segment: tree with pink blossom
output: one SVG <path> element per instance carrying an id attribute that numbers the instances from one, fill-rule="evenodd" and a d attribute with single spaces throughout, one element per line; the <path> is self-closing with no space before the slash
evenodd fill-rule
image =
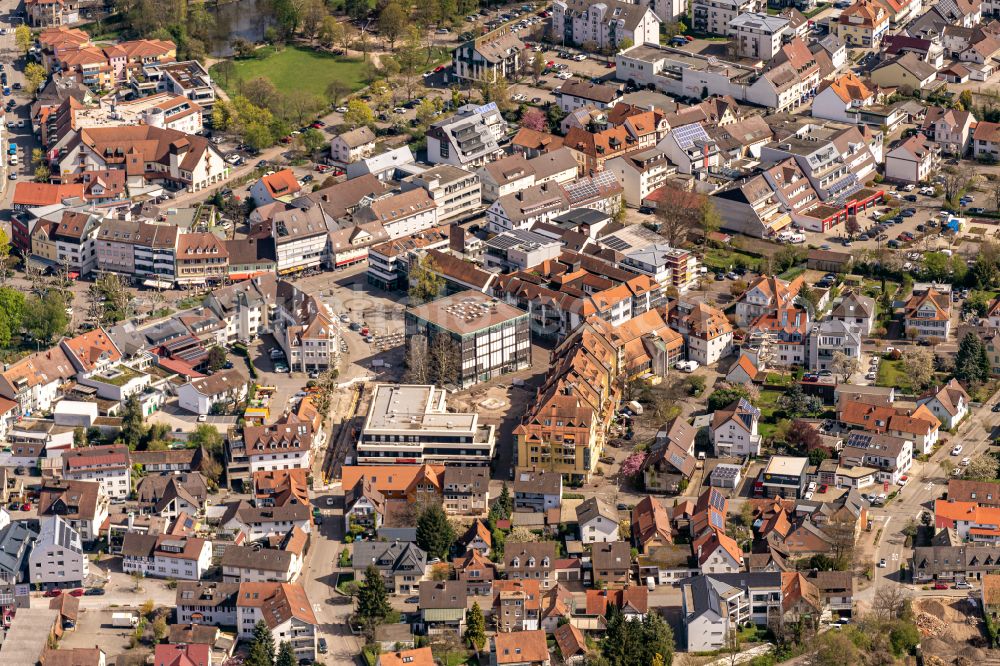
<path id="1" fill-rule="evenodd" d="M 547 120 L 545 115 L 540 110 L 532 108 L 525 111 L 521 118 L 520 123 L 522 127 L 541 132 L 547 131 Z"/>
<path id="2" fill-rule="evenodd" d="M 647 452 L 634 452 L 628 456 L 622 464 L 620 470 L 620 476 L 630 478 L 635 476 L 641 471 L 647 455 Z"/>

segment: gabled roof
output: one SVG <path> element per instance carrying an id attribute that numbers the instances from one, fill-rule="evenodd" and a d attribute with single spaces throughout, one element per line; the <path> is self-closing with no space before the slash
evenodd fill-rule
<path id="1" fill-rule="evenodd" d="M 271 630 L 292 618 L 314 626 L 319 624 L 303 587 L 296 583 L 240 583 L 236 604 L 238 608 L 253 607 L 260 608 L 262 618 Z"/>
<path id="2" fill-rule="evenodd" d="M 526 631 L 500 632 L 493 637 L 494 651 L 493 658 L 498 666 L 522 664 L 546 663 L 550 660 L 545 630 L 532 630 Z"/>

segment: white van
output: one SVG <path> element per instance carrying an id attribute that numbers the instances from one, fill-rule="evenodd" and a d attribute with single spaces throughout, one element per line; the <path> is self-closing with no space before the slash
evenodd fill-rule
<path id="1" fill-rule="evenodd" d="M 655 591 L 656 586 L 654 578 L 650 575 L 646 580 L 647 589 L 651 592 Z"/>

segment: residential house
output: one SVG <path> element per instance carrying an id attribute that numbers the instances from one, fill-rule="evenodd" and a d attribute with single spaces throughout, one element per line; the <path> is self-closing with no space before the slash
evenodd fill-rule
<path id="1" fill-rule="evenodd" d="M 703 365 L 713 365 L 733 351 L 733 327 L 723 312 L 712 306 L 700 301 L 678 300 L 676 309 L 670 313 L 670 323 L 685 339 L 687 358 Z"/>
<path id="2" fill-rule="evenodd" d="M 492 639 L 492 651 L 490 659 L 490 666 L 550 666 L 551 662 L 545 631 L 540 629 L 531 631 L 521 631 L 496 634 Z M 557 7 L 562 0 L 556 0 Z"/>
<path id="3" fill-rule="evenodd" d="M 995 508 L 1000 508 L 1000 485 L 992 481 L 974 481 L 953 478 L 948 480 L 947 496 L 950 501 L 975 503 L 981 506 Z"/>
<path id="4" fill-rule="evenodd" d="M 836 34 L 848 47 L 879 48 L 883 37 L 887 32 L 890 25 L 890 18 L 888 12 L 877 2 L 873 0 L 858 0 L 842 12 L 836 21 Z"/>
<path id="5" fill-rule="evenodd" d="M 513 484 L 515 510 L 524 509 L 544 513 L 551 509 L 561 507 L 563 482 L 562 475 L 556 472 L 538 471 L 517 471 Z"/>
<path id="6" fill-rule="evenodd" d="M 661 547 L 673 545 L 673 529 L 669 514 L 660 501 L 650 496 L 646 496 L 632 509 L 632 539 L 638 551 L 644 554 Z"/>
<path id="7" fill-rule="evenodd" d="M 597 108 L 606 110 L 615 106 L 621 102 L 623 97 L 620 87 L 606 84 L 597 84 L 574 78 L 564 81 L 556 93 L 559 107 L 564 113 L 569 113 L 580 108 L 592 106 Z"/>
<path id="8" fill-rule="evenodd" d="M 294 581 L 301 572 L 303 562 L 301 549 L 296 541 L 304 542 L 308 537 L 295 527 L 285 539 L 292 548 L 271 548 L 259 549 L 246 546 L 227 545 L 220 561 L 224 582 L 231 583 L 256 582 L 274 582 L 289 583 Z"/>
<path id="9" fill-rule="evenodd" d="M 592 581 L 595 586 L 625 586 L 629 583 L 631 571 L 630 545 L 622 540 L 600 543 L 593 543 L 591 550 L 592 574 Z"/>
<path id="10" fill-rule="evenodd" d="M 697 430 L 682 418 L 676 418 L 669 428 L 664 427 L 659 431 L 643 466 L 644 488 L 650 492 L 681 493 L 682 482 L 690 481 L 695 471 L 694 444 Z"/>
<path id="11" fill-rule="evenodd" d="M 762 315 L 769 314 L 792 305 L 804 282 L 798 278 L 790 282 L 771 276 L 762 275 L 749 285 L 737 302 L 736 309 L 736 325 L 745 328 Z"/>
<path id="12" fill-rule="evenodd" d="M 188 580 L 200 580 L 211 566 L 212 560 L 212 542 L 205 539 L 187 536 L 143 534 L 130 532 L 125 534 L 122 549 L 122 569 L 127 573 L 137 573 L 147 577 L 168 578 Z"/>
<path id="13" fill-rule="evenodd" d="M 296 659 L 314 661 L 317 657 L 317 646 L 318 622 L 313 611 L 313 607 L 302 586 L 295 583 L 240 583 L 237 599 L 237 636 L 242 641 L 250 641 L 257 622 L 263 620 L 270 631 L 275 644 L 290 642 Z"/>
<path id="14" fill-rule="evenodd" d="M 538 580 L 497 580 L 493 586 L 493 606 L 496 632 L 515 632 L 538 629 L 540 625 L 541 593 Z"/>
<path id="15" fill-rule="evenodd" d="M 871 70 L 869 74 L 871 81 L 882 88 L 903 88 L 915 91 L 922 91 L 932 84 L 935 80 L 937 69 L 912 52 L 906 52 L 881 63 Z"/>
<path id="16" fill-rule="evenodd" d="M 505 136 L 507 125 L 495 103 L 488 103 L 482 106 L 468 105 L 459 108 L 457 113 L 445 119 L 432 123 L 427 132 L 427 159 L 432 164 L 450 164 L 466 168 L 475 169 L 501 156 L 503 152 L 498 145 L 498 141 Z"/>
<path id="17" fill-rule="evenodd" d="M 447 468 L 443 465 L 362 465 L 344 466 L 342 473 L 342 483 L 344 488 L 354 488 L 362 478 L 369 480 L 374 488 L 388 501 L 403 501 L 409 504 L 442 503 L 444 478 Z"/>
<path id="18" fill-rule="evenodd" d="M 422 647 L 413 649 L 403 650 L 399 650 L 384 652 L 376 657 L 376 661 L 375 666 L 436 666 L 431 647 Z"/>
<path id="19" fill-rule="evenodd" d="M 840 354 L 861 361 L 862 336 L 860 331 L 837 319 L 828 319 L 813 323 L 809 332 L 808 345 L 808 368 L 813 371 L 834 370 L 833 364 L 835 355 Z"/>
<path id="20" fill-rule="evenodd" d="M 302 190 L 302 186 L 297 180 L 293 171 L 289 167 L 265 175 L 260 178 L 250 187 L 249 194 L 258 208 L 276 202 L 288 204 L 298 197 Z"/>
<path id="21" fill-rule="evenodd" d="M 740 399 L 725 408 L 714 413 L 709 430 L 716 456 L 754 456 L 759 455 L 761 438 L 757 430 L 761 412 L 744 399 Z"/>
<path id="22" fill-rule="evenodd" d="M 644 620 L 649 611 L 648 589 L 644 586 L 627 586 L 623 588 L 598 590 L 590 589 L 586 590 L 586 603 L 583 615 L 596 620 L 594 624 L 587 623 L 584 628 L 604 629 L 606 625 L 604 621 L 609 607 L 614 606 L 618 608 L 626 621 L 640 621 Z M 573 621 L 583 619 L 578 612 Z"/>
<path id="23" fill-rule="evenodd" d="M 914 584 L 923 584 L 936 581 L 950 583 L 964 580 L 971 581 L 982 581 L 989 575 L 1000 573 L 1000 562 L 995 545 L 964 545 L 943 545 L 919 546 L 914 548 L 911 566 Z"/>
<path id="24" fill-rule="evenodd" d="M 960 156 L 964 156 L 972 139 L 972 130 L 976 124 L 976 120 L 971 111 L 963 111 L 935 106 L 928 108 L 921 128 L 925 135 L 940 146 L 942 152 Z"/>
<path id="25" fill-rule="evenodd" d="M 749 12 L 741 14 L 729 22 L 727 34 L 731 35 L 733 40 L 731 48 L 738 57 L 767 62 L 771 60 L 779 50 L 786 35 L 790 34 L 789 20 L 781 16 L 774 16 L 764 13 Z"/>
<path id="26" fill-rule="evenodd" d="M 62 455 L 63 478 L 78 481 L 97 481 L 109 498 L 117 500 L 126 500 L 132 491 L 131 480 L 131 467 L 128 447 L 123 445 L 109 445 L 107 446 L 94 446 L 66 451 Z"/>
<path id="27" fill-rule="evenodd" d="M 850 290 L 836 303 L 829 314 L 830 318 L 842 322 L 865 336 L 870 335 L 875 321 L 876 311 L 874 299 L 860 294 Z"/>
<path id="28" fill-rule="evenodd" d="M 682 644 L 689 651 L 702 651 L 719 649 L 724 645 L 725 635 L 748 622 L 765 627 L 772 617 L 780 616 L 782 607 L 782 582 L 781 573 L 735 573 L 730 574 L 714 574 L 692 577 L 681 582 L 681 599 L 683 630 Z"/>
<path id="29" fill-rule="evenodd" d="M 178 403 L 181 408 L 198 415 L 207 415 L 217 408 L 236 404 L 243 401 L 247 395 L 247 379 L 237 370 L 233 368 L 228 370 L 220 370 L 210 376 L 195 378 L 177 388 Z"/>
<path id="30" fill-rule="evenodd" d="M 870 467 L 879 470 L 878 481 L 892 484 L 896 483 L 904 476 L 911 466 L 914 451 L 913 442 L 909 439 L 883 434 L 856 431 L 850 433 L 841 452 L 840 460 L 842 465 L 852 465 Z"/>
<path id="31" fill-rule="evenodd" d="M 463 557 L 453 560 L 452 565 L 457 580 L 466 582 L 469 596 L 481 596 L 492 595 L 494 583 L 499 577 L 496 564 L 487 559 L 479 550 L 469 549 Z"/>
<path id="32" fill-rule="evenodd" d="M 953 378 L 941 388 L 935 387 L 917 399 L 917 404 L 927 407 L 946 429 L 952 430 L 970 413 L 970 396 L 957 380 Z"/>
<path id="33" fill-rule="evenodd" d="M 951 300 L 948 294 L 939 291 L 933 287 L 929 287 L 920 291 L 915 290 L 904 306 L 904 329 L 909 337 L 921 340 L 929 340 L 946 341 L 949 337 L 951 330 Z"/>
<path id="34" fill-rule="evenodd" d="M 28 560 L 31 584 L 37 586 L 64 588 L 83 585 L 89 575 L 89 561 L 83 550 L 80 534 L 74 529 L 59 515 L 40 519 L 41 528 L 33 544 Z"/>
<path id="35" fill-rule="evenodd" d="M 452 68 L 445 78 L 452 77 L 457 81 L 480 82 L 494 82 L 504 78 L 512 78 L 522 71 L 521 59 L 524 45 L 514 32 L 507 25 L 478 36 L 459 45 L 452 53 Z"/>
<path id="36" fill-rule="evenodd" d="M 855 72 L 851 71 L 826 84 L 813 100 L 812 107 L 812 117 L 851 123 L 857 122 L 857 109 L 871 106 L 875 100 L 875 93 Z"/>
<path id="37" fill-rule="evenodd" d="M 427 554 L 413 543 L 395 541 L 391 542 L 375 542 L 363 541 L 355 544 L 352 561 L 355 572 L 355 578 L 360 580 L 369 565 L 374 565 L 379 571 L 386 583 L 386 588 L 390 593 L 406 595 L 415 593 L 424 577 L 427 564 Z"/>
<path id="38" fill-rule="evenodd" d="M 929 180 L 931 175 L 936 172 L 940 164 L 940 145 L 933 142 L 923 135 L 915 134 L 897 145 L 886 154 L 885 166 L 886 178 L 894 181 L 913 184 Z"/>
<path id="39" fill-rule="evenodd" d="M 575 626 L 571 623 L 566 623 L 556 628 L 553 633 L 553 637 L 559 650 L 559 654 L 566 666 L 583 666 L 589 651 L 584 634 Z"/>
<path id="40" fill-rule="evenodd" d="M 1000 160 L 1000 123 L 996 123 L 985 121 L 979 121 L 976 125 L 972 137 L 972 157 L 979 159 L 987 159 Z"/>
<path id="41" fill-rule="evenodd" d="M 556 543 L 550 541 L 542 542 L 512 542 L 508 541 L 505 545 L 504 556 L 504 571 L 508 580 L 538 580 L 542 590 L 547 590 L 555 584 Z"/>
<path id="42" fill-rule="evenodd" d="M 348 164 L 374 155 L 376 138 L 371 129 L 366 126 L 362 126 L 353 130 L 341 133 L 332 139 L 330 143 L 330 150 L 332 159 L 341 163 Z"/>
<path id="43" fill-rule="evenodd" d="M 386 511 L 385 499 L 383 495 L 375 486 L 371 479 L 367 477 L 360 477 L 353 487 L 346 490 L 344 497 L 344 525 L 345 533 L 350 532 L 352 526 L 357 525 L 374 532 L 384 523 Z"/>
<path id="44" fill-rule="evenodd" d="M 82 540 L 86 543 L 92 542 L 98 538 L 100 527 L 108 517 L 109 499 L 101 484 L 96 481 L 44 480 L 39 494 L 38 507 L 38 516 L 61 516 L 79 533 Z"/>
<path id="45" fill-rule="evenodd" d="M 592 497 L 585 500 L 577 506 L 576 513 L 581 540 L 585 544 L 615 542 L 619 537 L 619 514 L 615 507 L 601 498 Z"/>
<path id="46" fill-rule="evenodd" d="M 178 235 L 176 254 L 176 282 L 180 285 L 204 286 L 223 284 L 228 274 L 229 255 L 226 246 L 220 238 L 210 232 L 192 232 Z"/>
<path id="47" fill-rule="evenodd" d="M 422 621 L 428 635 L 438 635 L 451 632 L 460 636 L 464 635 L 466 611 L 468 603 L 466 583 L 456 580 L 446 581 L 424 581 L 419 584 L 419 607 Z"/>

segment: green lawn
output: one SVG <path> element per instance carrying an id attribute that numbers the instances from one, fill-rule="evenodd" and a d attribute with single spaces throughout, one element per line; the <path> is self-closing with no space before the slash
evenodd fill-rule
<path id="1" fill-rule="evenodd" d="M 901 390 L 910 390 L 911 388 L 902 360 L 894 361 L 883 359 L 880 364 L 877 376 L 876 385 L 888 387 L 894 387 Z"/>
<path id="2" fill-rule="evenodd" d="M 259 57 L 250 59 L 234 60 L 235 74 L 225 85 L 227 92 L 233 92 L 239 79 L 246 81 L 259 77 L 268 78 L 282 94 L 300 90 L 323 97 L 330 82 L 337 80 L 345 84 L 354 92 L 367 85 L 363 78 L 363 59 L 348 58 L 297 47 L 287 47 L 279 52 L 267 47 L 258 51 Z M 217 65 L 211 69 L 217 81 Z"/>
<path id="3" fill-rule="evenodd" d="M 736 267 L 739 261 L 745 267 L 756 266 L 761 258 L 737 250 L 717 248 L 711 248 L 705 251 L 703 259 L 703 264 L 712 269 L 730 270 Z"/>

